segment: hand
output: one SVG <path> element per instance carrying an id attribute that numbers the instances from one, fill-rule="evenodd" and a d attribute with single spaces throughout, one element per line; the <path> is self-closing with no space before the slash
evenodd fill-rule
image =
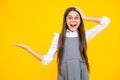
<path id="1" fill-rule="evenodd" d="M 80 14 L 83 20 L 87 19 L 86 18 L 86 17 L 81 9 L 77 7 L 75 7 L 77 11 L 79 11 Z"/>
<path id="2" fill-rule="evenodd" d="M 30 49 L 30 47 L 26 45 L 21 44 L 13 43 L 13 45 L 20 47 L 24 49 Z"/>

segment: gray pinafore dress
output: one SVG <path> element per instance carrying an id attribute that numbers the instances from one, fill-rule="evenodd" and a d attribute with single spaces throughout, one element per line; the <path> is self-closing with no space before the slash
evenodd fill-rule
<path id="1" fill-rule="evenodd" d="M 85 60 L 82 60 L 80 53 L 79 46 L 79 37 L 66 37 L 65 42 L 64 53 L 61 66 L 61 71 L 63 75 L 64 76 L 61 76 L 58 74 L 57 80 L 89 80 L 89 77 L 86 64 L 85 65 Z"/>

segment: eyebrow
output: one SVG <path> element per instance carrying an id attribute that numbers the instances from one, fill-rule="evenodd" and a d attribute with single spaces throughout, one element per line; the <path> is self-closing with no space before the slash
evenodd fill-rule
<path id="1" fill-rule="evenodd" d="M 79 15 L 74 15 L 77 16 L 79 17 Z M 67 15 L 70 16 L 72 15 Z"/>

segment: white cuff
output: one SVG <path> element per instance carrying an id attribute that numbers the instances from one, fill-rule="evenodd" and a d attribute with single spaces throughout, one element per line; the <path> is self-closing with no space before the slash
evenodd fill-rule
<path id="1" fill-rule="evenodd" d="M 46 66 L 53 60 L 52 56 L 48 55 L 44 55 L 43 57 L 42 64 L 46 65 Z"/>

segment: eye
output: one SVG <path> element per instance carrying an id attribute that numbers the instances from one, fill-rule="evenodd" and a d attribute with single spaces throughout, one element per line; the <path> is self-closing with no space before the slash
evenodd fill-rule
<path id="1" fill-rule="evenodd" d="M 69 16 L 68 19 L 71 20 L 72 18 L 73 17 Z"/>
<path id="2" fill-rule="evenodd" d="M 80 18 L 78 17 L 73 18 L 76 20 L 77 20 Z"/>

